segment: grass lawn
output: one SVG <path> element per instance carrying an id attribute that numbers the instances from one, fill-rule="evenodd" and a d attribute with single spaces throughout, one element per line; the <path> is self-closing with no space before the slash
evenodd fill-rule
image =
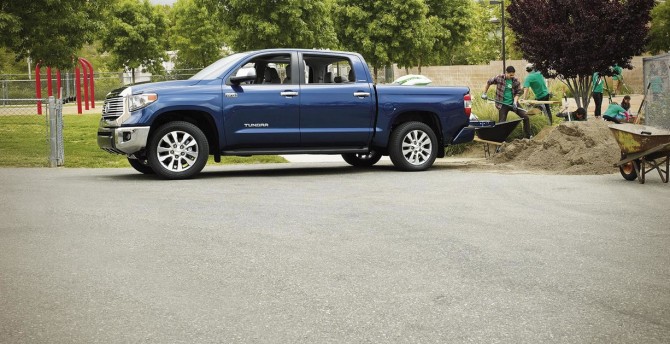
<path id="1" fill-rule="evenodd" d="M 0 166 L 9 167 L 43 167 L 48 166 L 49 146 L 47 135 L 47 128 L 48 124 L 45 116 L 35 115 L 19 115 L 15 116 L 0 116 Z M 94 168 L 123 167 L 129 167 L 126 157 L 121 155 L 111 154 L 101 150 L 97 145 L 97 131 L 100 115 L 63 115 L 64 155 L 65 167 L 90 167 Z M 222 164 L 251 163 L 272 163 L 287 162 L 281 156 L 253 156 L 251 157 L 222 157 Z M 208 164 L 214 163 L 211 156 Z"/>

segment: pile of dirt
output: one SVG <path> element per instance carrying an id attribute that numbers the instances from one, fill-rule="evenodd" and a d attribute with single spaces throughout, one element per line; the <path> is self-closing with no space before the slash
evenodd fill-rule
<path id="1" fill-rule="evenodd" d="M 614 173 L 619 170 L 613 166 L 620 158 L 620 150 L 608 127 L 609 122 L 592 119 L 585 122 L 564 122 L 554 127 L 548 127 L 531 140 L 516 140 L 512 142 L 503 144 L 501 151 L 493 155 L 492 159 L 495 164 L 510 168 L 528 170 L 540 170 L 556 174 L 605 174 Z"/>

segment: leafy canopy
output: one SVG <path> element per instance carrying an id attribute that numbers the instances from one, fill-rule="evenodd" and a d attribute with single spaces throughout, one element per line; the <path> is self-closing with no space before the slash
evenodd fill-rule
<path id="1" fill-rule="evenodd" d="M 425 50 L 424 55 L 426 64 L 443 64 L 454 51 L 465 43 L 472 32 L 478 24 L 473 21 L 476 9 L 475 4 L 469 0 L 425 0 L 429 10 L 428 13 L 429 19 L 434 20 L 437 25 L 437 29 L 435 32 L 433 50 Z"/>
<path id="2" fill-rule="evenodd" d="M 334 11 L 337 33 L 345 49 L 360 52 L 373 66 L 377 67 L 395 62 L 402 66 L 407 67 L 427 65 L 444 61 L 455 46 L 464 42 L 472 26 L 469 16 L 472 10 L 472 3 L 468 0 L 376 0 L 368 1 L 338 0 Z"/>
<path id="3" fill-rule="evenodd" d="M 643 52 L 650 17 L 649 13 L 654 4 L 654 0 L 515 0 L 508 6 L 510 28 L 516 33 L 516 45 L 522 52 L 525 59 L 534 64 L 538 70 L 545 72 L 553 69 L 559 74 L 567 78 L 590 75 L 596 71 L 611 75 L 608 68 L 616 64 L 625 68 L 632 68 L 630 61 L 632 57 Z"/>
<path id="4" fill-rule="evenodd" d="M 120 0 L 109 10 L 108 21 L 103 32 L 101 41 L 103 50 L 111 53 L 113 57 L 110 63 L 112 68 L 129 68 L 133 71 L 141 65 L 147 66 L 152 71 L 161 70 L 160 62 L 165 58 L 164 45 L 162 41 L 163 34 L 166 30 L 166 22 L 163 13 L 150 4 L 148 0 L 139 1 L 135 0 Z"/>
<path id="5" fill-rule="evenodd" d="M 602 75 L 612 75 L 614 71 L 610 68 L 616 64 L 625 68 L 632 68 L 630 62 L 632 57 L 643 53 L 650 17 L 650 11 L 654 4 L 654 0 L 513 0 L 507 9 L 510 15 L 509 25 L 516 35 L 515 45 L 522 51 L 523 57 L 531 63 L 546 76 L 550 75 L 549 70 L 558 74 L 574 95 L 579 106 L 587 106 L 590 99 L 593 72 L 598 72 Z"/>
<path id="6" fill-rule="evenodd" d="M 666 1 L 656 5 L 656 6 L 651 13 L 652 20 L 651 21 L 651 27 L 649 35 L 649 39 L 648 50 L 653 53 L 657 53 L 670 51 L 670 1 Z"/>
<path id="7" fill-rule="evenodd" d="M 216 17 L 211 14 L 207 7 L 197 5 L 194 0 L 178 0 L 173 6 L 170 15 L 172 24 L 170 37 L 172 48 L 178 51 L 176 63 L 177 68 L 202 68 L 212 63 L 221 57 L 221 49 L 225 45 L 224 38 L 224 30 Z"/>
<path id="8" fill-rule="evenodd" d="M 0 0 L 0 46 L 4 46 L 16 53 L 18 59 L 29 57 L 45 66 L 67 69 L 74 65 L 74 58 L 85 43 L 90 43 L 95 38 L 101 23 L 103 9 L 109 4 L 111 0 L 32 0 L 28 1 L 6 0 Z"/>
<path id="9" fill-rule="evenodd" d="M 230 35 L 230 44 L 233 49 L 239 51 L 258 49 L 287 47 L 296 48 L 333 48 L 337 47 L 337 42 L 330 13 L 331 9 L 331 1 L 325 0 L 256 0 L 252 2 L 245 0 L 201 0 L 206 4 L 217 9 Z"/>
<path id="10" fill-rule="evenodd" d="M 464 65 L 473 64 L 483 64 L 501 57 L 501 34 L 494 34 L 496 30 L 500 30 L 500 25 L 490 22 L 491 18 L 499 16 L 500 8 L 497 6 L 493 7 L 487 3 L 481 2 L 473 2 L 473 6 L 469 19 L 473 26 L 463 43 L 452 46 L 452 49 L 446 53 L 442 63 L 448 65 L 453 65 L 460 64 Z"/>

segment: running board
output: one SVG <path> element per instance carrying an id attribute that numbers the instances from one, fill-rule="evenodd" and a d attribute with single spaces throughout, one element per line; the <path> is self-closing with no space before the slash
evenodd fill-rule
<path id="1" fill-rule="evenodd" d="M 220 155 L 231 156 L 239 156 L 262 155 L 280 155 L 303 154 L 334 154 L 332 155 L 351 153 L 367 153 L 371 150 L 367 147 L 360 148 L 342 147 L 332 148 L 334 147 L 324 148 L 299 148 L 279 149 L 262 148 L 256 149 L 248 149 L 230 150 L 222 151 Z"/>

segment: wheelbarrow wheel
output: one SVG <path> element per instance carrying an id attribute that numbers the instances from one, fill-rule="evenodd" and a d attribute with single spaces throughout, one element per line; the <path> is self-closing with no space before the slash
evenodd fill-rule
<path id="1" fill-rule="evenodd" d="M 637 177 L 637 170 L 639 167 L 639 160 L 636 159 L 623 165 L 619 166 L 620 172 L 624 179 L 628 180 L 629 181 L 634 181 Z M 622 159 L 625 158 L 625 154 L 622 154 Z"/>

